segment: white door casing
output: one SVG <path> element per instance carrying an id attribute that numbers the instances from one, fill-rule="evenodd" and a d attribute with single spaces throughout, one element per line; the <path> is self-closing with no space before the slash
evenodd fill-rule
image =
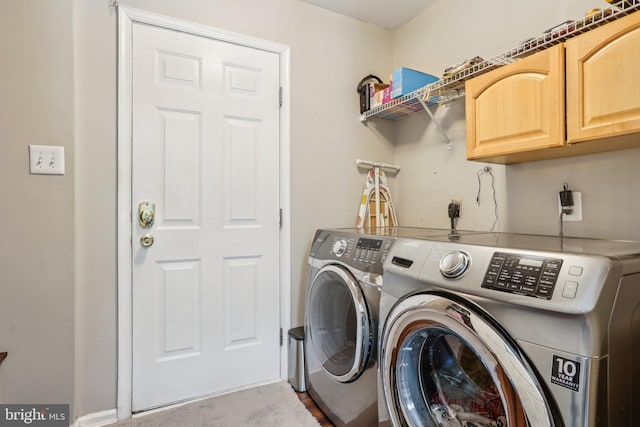
<path id="1" fill-rule="evenodd" d="M 279 345 L 279 327 L 288 328 L 288 267 L 279 257 L 288 254 L 288 243 L 278 243 L 289 229 L 278 230 L 278 208 L 288 206 L 288 169 L 283 183 L 281 177 L 283 139 L 288 139 L 288 125 L 279 137 L 284 111 L 278 111 L 278 88 L 282 83 L 283 52 L 277 52 L 214 37 L 199 26 L 173 21 L 121 7 L 119 16 L 129 38 L 120 46 L 120 77 L 127 83 L 119 82 L 120 96 L 127 93 L 128 105 L 119 104 L 119 359 L 118 418 L 127 418 L 132 412 L 285 377 L 286 353 Z M 142 200 L 156 203 L 155 224 L 147 230 L 138 224 L 137 208 Z M 144 249 L 138 239 L 146 232 L 155 237 L 154 245 Z M 131 213 L 131 223 L 123 224 L 126 210 Z M 133 14 L 155 22 L 138 23 Z M 130 61 L 123 68 L 122 59 Z"/>

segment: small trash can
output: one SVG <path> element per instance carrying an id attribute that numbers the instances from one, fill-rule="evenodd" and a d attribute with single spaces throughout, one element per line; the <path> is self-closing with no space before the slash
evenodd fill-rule
<path id="1" fill-rule="evenodd" d="M 289 330 L 288 333 L 288 380 L 292 387 L 298 392 L 306 392 L 305 373 L 304 342 L 304 327 L 297 327 Z"/>

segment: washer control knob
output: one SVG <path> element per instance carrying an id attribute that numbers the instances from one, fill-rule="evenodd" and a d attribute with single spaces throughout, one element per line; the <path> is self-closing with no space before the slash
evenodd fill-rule
<path id="1" fill-rule="evenodd" d="M 331 248 L 331 252 L 334 254 L 338 257 L 340 257 L 346 252 L 347 248 L 347 243 L 344 239 L 340 239 L 333 243 L 332 247 Z"/>
<path id="2" fill-rule="evenodd" d="M 442 275 L 447 278 L 457 278 L 463 275 L 466 271 L 471 263 L 471 256 L 465 252 L 459 251 L 453 251 L 447 253 L 441 258 L 439 266 Z"/>

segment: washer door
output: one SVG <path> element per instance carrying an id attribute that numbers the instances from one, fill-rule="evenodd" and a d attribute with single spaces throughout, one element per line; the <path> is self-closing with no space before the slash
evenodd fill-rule
<path id="1" fill-rule="evenodd" d="M 482 316 L 480 310 L 470 303 L 458 302 L 457 298 L 431 294 L 421 294 L 407 298 L 392 310 L 385 325 L 380 361 L 385 401 L 393 426 L 499 426 L 534 427 L 555 426 L 551 411 L 538 380 L 515 343 L 508 339 L 488 316 Z"/>
<path id="2" fill-rule="evenodd" d="M 307 351 L 311 352 L 328 375 L 339 382 L 349 382 L 355 380 L 363 371 L 371 348 L 370 328 L 370 320 L 363 294 L 356 280 L 348 270 L 338 265 L 329 265 L 322 268 L 312 280 L 307 297 L 306 316 Z"/>

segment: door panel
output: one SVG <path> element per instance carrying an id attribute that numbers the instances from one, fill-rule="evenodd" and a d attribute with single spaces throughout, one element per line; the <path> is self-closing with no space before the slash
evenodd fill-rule
<path id="1" fill-rule="evenodd" d="M 150 228 L 141 228 L 135 211 L 132 216 L 133 274 L 133 410 L 138 411 L 278 378 L 280 374 L 278 249 L 279 171 L 279 55 L 268 52 L 148 25 L 133 24 L 132 203 L 135 210 L 140 202 L 149 201 L 156 204 L 155 224 Z M 146 248 L 141 245 L 140 237 L 147 233 L 153 235 L 154 243 Z"/>
<path id="2" fill-rule="evenodd" d="M 258 281 L 260 261 L 260 257 L 245 257 L 239 258 L 224 259 L 225 274 L 225 288 L 226 302 L 225 307 L 229 308 L 225 312 L 225 349 L 245 345 L 260 345 L 259 336 L 257 328 L 258 314 L 257 299 L 259 292 L 259 285 Z"/>
<path id="3" fill-rule="evenodd" d="M 253 120 L 225 117 L 224 124 L 224 142 L 227 155 L 225 173 L 226 192 L 231 196 L 226 199 L 227 203 L 225 207 L 226 218 L 225 226 L 238 226 L 257 225 L 256 205 L 259 193 L 257 188 L 258 184 L 256 170 L 259 159 L 256 159 L 257 141 L 257 129 L 261 123 Z"/>
<path id="4" fill-rule="evenodd" d="M 182 262 L 164 262 L 158 264 L 161 277 L 160 283 L 161 288 L 155 293 L 159 299 L 155 304 L 158 309 L 157 316 L 158 335 L 160 338 L 161 352 L 159 360 L 167 361 L 176 357 L 192 357 L 199 356 L 202 348 L 201 331 L 202 326 L 200 304 L 200 297 L 202 285 L 199 260 Z"/>

